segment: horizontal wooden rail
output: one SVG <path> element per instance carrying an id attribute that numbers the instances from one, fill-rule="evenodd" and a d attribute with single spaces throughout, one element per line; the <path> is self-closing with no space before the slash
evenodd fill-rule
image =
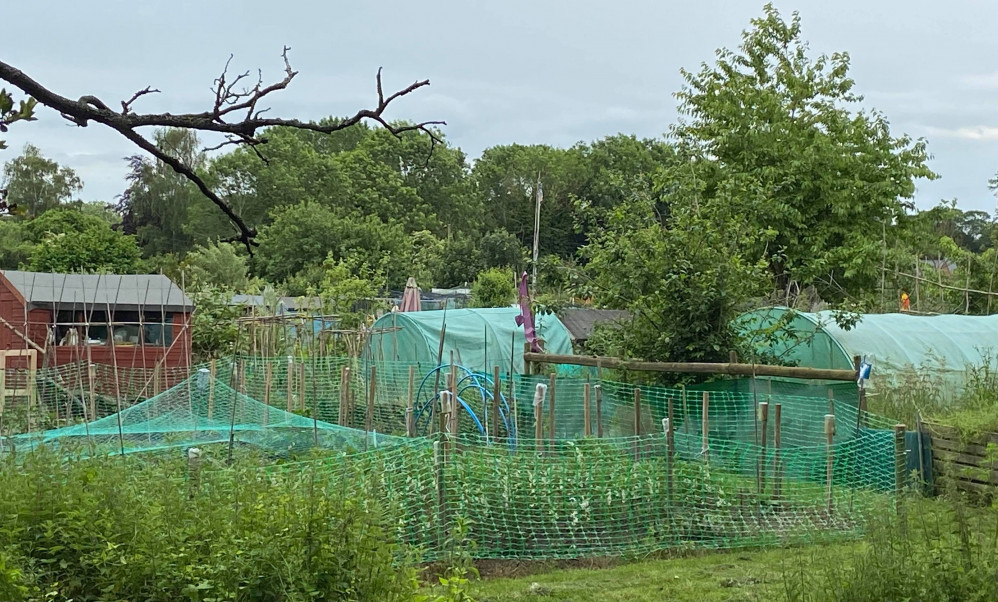
<path id="1" fill-rule="evenodd" d="M 827 369 L 736 363 L 653 362 L 633 361 L 601 357 L 551 354 L 528 352 L 524 354 L 524 362 L 531 363 L 563 364 L 626 370 L 671 373 L 694 373 L 791 378 L 842 381 L 856 381 L 858 374 L 853 370 Z"/>

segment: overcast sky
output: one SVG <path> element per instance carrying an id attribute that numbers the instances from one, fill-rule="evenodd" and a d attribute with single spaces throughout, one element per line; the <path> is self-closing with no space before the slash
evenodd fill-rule
<path id="1" fill-rule="evenodd" d="M 140 101 L 138 111 L 199 111 L 211 108 L 211 84 L 231 52 L 235 70 L 263 68 L 265 80 L 281 77 L 280 50 L 286 44 L 299 75 L 290 89 L 272 98 L 272 114 L 307 119 L 349 114 L 374 102 L 373 74 L 382 65 L 386 88 L 398 88 L 426 77 L 432 86 L 398 103 L 391 118 L 447 120 L 446 136 L 474 159 L 488 146 L 511 143 L 567 145 L 621 132 L 660 137 L 676 117 L 674 94 L 681 86 L 680 67 L 695 68 L 720 46 L 735 47 L 752 17 L 761 15 L 763 2 L 728 1 L 666 2 L 661 0 L 472 2 L 467 0 L 361 2 L 225 0 L 100 0 L 83 8 L 78 0 L 5 2 L 0 56 L 55 91 L 73 98 L 93 93 L 112 106 L 149 84 L 164 93 Z M 785 17 L 799 9 L 813 52 L 849 51 L 853 75 L 866 106 L 884 111 L 895 133 L 927 138 L 939 180 L 919 183 L 915 202 L 924 208 L 955 196 L 962 208 L 994 212 L 995 200 L 986 183 L 998 170 L 998 102 L 998 2 L 906 0 L 856 1 L 775 1 Z M 54 159 L 77 170 L 85 182 L 84 199 L 110 201 L 124 189 L 125 157 L 138 151 L 110 129 L 71 127 L 50 110 L 43 110 L 38 122 L 12 128 L 0 161 L 12 159 L 29 140 Z"/>

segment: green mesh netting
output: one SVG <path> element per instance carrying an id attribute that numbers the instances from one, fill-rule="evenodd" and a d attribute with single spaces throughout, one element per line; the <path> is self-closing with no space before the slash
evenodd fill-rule
<path id="1" fill-rule="evenodd" d="M 10 443 L 15 449 L 43 444 L 55 444 L 89 449 L 93 453 L 129 453 L 169 448 L 233 442 L 275 451 L 304 450 L 314 447 L 332 449 L 363 449 L 402 442 L 400 438 L 351 429 L 286 411 L 261 402 L 237 391 L 211 375 L 208 369 L 200 369 L 195 375 L 164 392 L 112 415 L 94 421 L 36 433 L 28 433 L 11 438 Z"/>
<path id="2" fill-rule="evenodd" d="M 361 489 L 379 500 L 395 518 L 397 535 L 428 561 L 448 556 L 457 534 L 475 543 L 471 553 L 478 558 L 568 558 L 638 554 L 673 548 L 726 548 L 808 541 L 828 535 L 851 536 L 861 532 L 869 513 L 895 502 L 904 462 L 890 421 L 857 411 L 855 400 L 739 391 L 708 391 L 705 422 L 703 392 L 577 378 L 499 374 L 499 378 L 463 368 L 327 357 L 236 357 L 214 362 L 162 393 L 98 420 L 7 439 L 21 450 L 45 442 L 109 454 L 233 442 L 273 452 L 330 449 L 325 460 L 262 466 L 261 475 L 311 470 L 322 473 L 321 486 Z M 440 412 L 447 388 L 458 392 L 458 415 Z M 79 418 L 86 399 L 53 398 Z M 830 445 L 824 430 L 827 415 L 834 414 L 835 431 Z M 538 383 L 548 387 L 539 405 L 533 406 Z M 53 413 L 42 398 L 37 415 Z M 671 433 L 662 423 L 671 413 Z M 778 447 L 776 410 L 780 413 Z"/>

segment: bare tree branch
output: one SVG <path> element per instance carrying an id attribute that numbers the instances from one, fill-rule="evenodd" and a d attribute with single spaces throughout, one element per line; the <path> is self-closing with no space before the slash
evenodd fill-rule
<path id="1" fill-rule="evenodd" d="M 160 93 L 161 91 L 157 89 L 152 89 L 150 85 L 144 89 L 136 92 L 129 100 L 121 102 L 122 110 L 122 114 L 126 114 L 130 111 L 132 103 L 142 96 L 154 93 Z"/>
<path id="2" fill-rule="evenodd" d="M 406 132 L 421 131 L 431 138 L 431 150 L 442 141 L 431 126 L 446 125 L 446 121 L 427 121 L 414 124 L 392 125 L 384 115 L 392 102 L 430 84 L 429 80 L 419 80 L 385 97 L 380 67 L 377 72 L 376 83 L 378 99 L 376 109 L 360 109 L 353 115 L 332 123 L 324 123 L 262 116 L 268 109 L 257 109 L 259 102 L 272 93 L 286 89 L 298 73 L 292 69 L 288 56 L 289 48 L 285 47 L 282 53 L 285 69 L 284 79 L 264 87 L 261 72 L 255 85 L 241 90 L 235 87 L 249 77 L 248 71 L 238 75 L 230 81 L 227 76 L 232 56 L 227 61 L 221 74 L 214 82 L 214 101 L 212 109 L 206 112 L 177 114 L 165 113 L 140 114 L 132 112 L 132 105 L 139 97 L 160 91 L 149 87 L 135 93 L 128 101 L 121 101 L 122 111 L 117 113 L 96 96 L 83 96 L 75 100 L 57 94 L 11 65 L 0 60 L 0 80 L 6 81 L 43 104 L 57 111 L 66 119 L 80 127 L 85 127 L 92 121 L 111 128 L 188 179 L 210 200 L 224 212 L 240 233 L 232 239 L 241 242 L 252 252 L 257 232 L 240 217 L 225 200 L 218 196 L 191 167 L 181 160 L 163 151 L 135 130 L 144 127 L 176 128 L 219 133 L 226 136 L 226 141 L 209 150 L 214 150 L 229 145 L 245 145 L 251 148 L 262 161 L 267 161 L 257 147 L 267 140 L 256 135 L 259 130 L 272 127 L 287 127 L 321 133 L 331 133 L 348 128 L 365 120 L 374 120 L 397 137 Z M 245 116 L 240 120 L 226 121 L 234 112 Z"/>

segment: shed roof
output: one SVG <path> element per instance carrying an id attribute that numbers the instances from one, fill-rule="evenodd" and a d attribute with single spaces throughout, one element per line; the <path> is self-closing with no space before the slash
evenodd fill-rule
<path id="1" fill-rule="evenodd" d="M 29 306 L 70 309 L 74 307 L 94 306 L 98 310 L 103 306 L 132 310 L 161 308 L 166 311 L 177 312 L 193 310 L 193 302 L 165 275 L 59 274 L 5 270 L 0 272 L 0 282 L 4 281 L 20 295 Z"/>
<path id="2" fill-rule="evenodd" d="M 622 310 L 579 308 L 570 308 L 562 310 L 558 315 L 561 321 L 569 331 L 573 342 L 586 341 L 592 334 L 597 324 L 621 320 L 625 320 L 630 318 L 629 312 Z"/>

